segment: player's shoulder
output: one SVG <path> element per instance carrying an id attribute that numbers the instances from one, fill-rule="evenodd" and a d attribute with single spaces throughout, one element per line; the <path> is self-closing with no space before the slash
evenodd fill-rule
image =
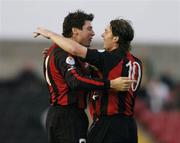
<path id="1" fill-rule="evenodd" d="M 142 61 L 140 60 L 141 59 L 131 53 L 129 52 L 128 51 L 127 56 L 129 59 L 132 59 L 141 64 L 142 64 Z"/>
<path id="2" fill-rule="evenodd" d="M 142 63 L 141 59 L 140 58 L 133 55 L 134 58 L 137 62 Z"/>
<path id="3" fill-rule="evenodd" d="M 73 64 L 75 62 L 76 58 L 74 56 L 60 48 L 61 47 L 58 47 L 53 49 L 53 53 L 55 60 L 57 63 L 62 62 L 69 64 Z"/>
<path id="4" fill-rule="evenodd" d="M 55 57 L 57 57 L 61 58 L 66 57 L 70 55 L 72 56 L 72 55 L 65 51 L 57 45 L 56 45 L 53 50 L 53 53 Z"/>

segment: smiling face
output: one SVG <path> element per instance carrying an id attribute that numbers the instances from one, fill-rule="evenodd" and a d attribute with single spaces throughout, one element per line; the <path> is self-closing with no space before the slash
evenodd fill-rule
<path id="1" fill-rule="evenodd" d="M 110 25 L 108 25 L 105 29 L 104 33 L 102 35 L 103 41 L 104 39 L 104 47 L 106 51 L 111 51 L 116 48 L 117 48 L 117 37 L 115 36 L 113 36 L 112 30 Z"/>
<path id="2" fill-rule="evenodd" d="M 63 26 L 63 33 L 62 33 L 64 37 L 66 37 L 70 38 L 83 45 L 87 47 L 89 47 L 92 39 L 95 34 L 92 28 L 91 22 L 93 21 L 94 17 L 94 15 L 92 13 L 88 14 L 80 10 L 78 10 L 74 12 L 70 12 L 64 19 Z"/>
<path id="3" fill-rule="evenodd" d="M 81 44 L 87 47 L 89 47 L 92 39 L 95 34 L 92 27 L 91 21 L 88 20 L 87 19 L 82 27 L 82 29 L 74 28 L 73 32 L 73 36 L 76 41 Z"/>

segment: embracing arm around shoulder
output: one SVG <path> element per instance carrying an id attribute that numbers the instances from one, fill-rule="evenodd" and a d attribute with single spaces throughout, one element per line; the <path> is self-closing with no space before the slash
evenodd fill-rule
<path id="1" fill-rule="evenodd" d="M 50 31 L 44 28 L 39 27 L 35 33 L 34 31 L 34 38 L 35 38 L 40 35 L 48 39 L 50 39 L 55 43 L 61 48 L 71 54 L 79 57 L 85 58 L 87 53 L 87 47 L 84 46 L 79 44 L 79 43 L 69 38 L 66 38 L 56 33 Z"/>

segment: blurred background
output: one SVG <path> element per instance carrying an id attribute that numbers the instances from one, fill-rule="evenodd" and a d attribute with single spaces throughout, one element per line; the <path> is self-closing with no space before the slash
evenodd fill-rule
<path id="1" fill-rule="evenodd" d="M 132 43 L 132 53 L 138 57 L 143 61 L 143 80 L 139 96 L 137 98 L 135 114 L 138 124 L 139 143 L 178 143 L 180 140 L 180 126 L 179 122 L 180 118 L 180 64 L 180 0 L 0 0 L 0 142 L 5 143 L 47 143 L 47 136 L 44 127 L 45 117 L 49 101 L 49 96 L 43 74 L 43 63 L 42 50 L 50 46 L 51 42 L 42 38 L 33 39 L 32 34 L 39 25 L 58 33 L 62 33 L 62 23 L 64 18 L 68 13 L 80 9 L 88 13 L 93 13 L 95 17 L 93 24 L 94 31 L 96 32 L 91 47 L 102 48 L 102 43 L 101 34 L 103 33 L 105 26 L 109 24 L 109 21 L 115 18 L 123 18 L 131 21 L 135 31 L 135 37 Z"/>

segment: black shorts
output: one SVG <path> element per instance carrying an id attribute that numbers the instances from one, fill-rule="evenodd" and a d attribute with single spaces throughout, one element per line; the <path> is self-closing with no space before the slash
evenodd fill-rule
<path id="1" fill-rule="evenodd" d="M 83 109 L 79 109 L 75 106 L 60 106 L 56 105 L 58 106 L 53 106 L 49 109 L 46 120 L 46 125 L 48 137 L 48 142 L 51 143 L 79 143 L 79 141 L 87 140 L 86 139 L 87 135 L 88 123 L 88 119 L 86 114 Z"/>
<path id="2" fill-rule="evenodd" d="M 136 143 L 138 142 L 137 135 L 137 126 L 135 121 L 133 117 L 128 117 L 121 115 L 115 115 L 113 116 L 106 116 L 100 117 L 98 121 L 97 121 L 92 124 L 88 133 L 87 142 L 90 143 Z"/>

